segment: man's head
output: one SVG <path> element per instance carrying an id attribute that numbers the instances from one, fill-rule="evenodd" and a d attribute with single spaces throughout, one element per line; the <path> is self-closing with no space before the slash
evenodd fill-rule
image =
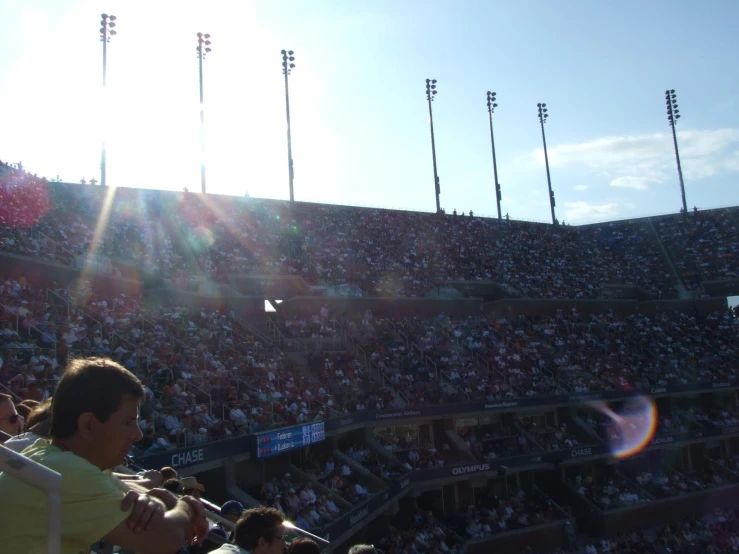
<path id="1" fill-rule="evenodd" d="M 0 430 L 10 435 L 16 435 L 20 433 L 22 425 L 22 420 L 15 407 L 12 397 L 4 393 L 0 393 Z"/>
<path id="2" fill-rule="evenodd" d="M 282 524 L 284 520 L 283 514 L 274 508 L 259 507 L 245 511 L 237 522 L 234 531 L 233 542 L 240 547 L 247 550 L 252 554 L 283 554 L 285 543 L 284 539 L 285 529 Z"/>
<path id="3" fill-rule="evenodd" d="M 232 522 L 232 523 L 236 523 L 240 517 L 241 517 L 245 510 L 243 506 L 240 502 L 234 500 L 230 500 L 223 504 L 220 511 L 220 515 L 224 518 Z"/>
<path id="4" fill-rule="evenodd" d="M 175 478 L 170 478 L 163 483 L 162 488 L 171 492 L 175 494 L 182 494 L 183 490 L 182 484 L 179 479 Z"/>
<path id="5" fill-rule="evenodd" d="M 292 541 L 287 551 L 287 554 L 321 554 L 321 547 L 316 542 L 309 538 L 301 537 Z"/>
<path id="6" fill-rule="evenodd" d="M 170 479 L 177 478 L 178 474 L 176 470 L 168 466 L 161 468 L 160 472 L 162 476 L 165 481 Z"/>
<path id="7" fill-rule="evenodd" d="M 138 424 L 138 411 L 144 392 L 139 380 L 130 372 L 115 362 L 103 358 L 75 359 L 66 368 L 60 380 L 52 400 L 52 413 L 50 435 L 56 445 L 65 447 L 102 469 L 110 469 L 123 462 L 132 445 L 143 437 Z"/>

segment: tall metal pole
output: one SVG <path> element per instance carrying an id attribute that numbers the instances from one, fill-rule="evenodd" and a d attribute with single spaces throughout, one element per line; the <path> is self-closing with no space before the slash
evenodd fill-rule
<path id="1" fill-rule="evenodd" d="M 435 141 L 432 104 L 433 99 L 437 93 L 436 86 L 437 81 L 434 79 L 426 79 L 426 91 L 429 113 L 430 128 L 431 138 L 434 179 L 436 206 L 437 213 L 441 213 L 440 198 L 440 185 L 437 168 L 437 164 L 435 146 Z"/>
<path id="2" fill-rule="evenodd" d="M 116 26 L 116 16 L 103 13 L 101 17 L 100 38 L 103 45 L 103 71 L 102 75 L 103 93 L 103 108 L 102 112 L 105 113 L 108 107 L 106 104 L 107 100 L 107 45 L 111 36 L 115 36 L 118 32 L 114 29 Z M 103 116 L 102 121 L 103 132 L 101 150 L 101 186 L 107 186 L 107 164 L 105 119 Z"/>
<path id="3" fill-rule="evenodd" d="M 545 103 L 537 104 L 539 111 L 539 116 L 545 159 L 546 170 L 550 203 L 552 222 L 553 226 L 557 224 L 555 213 L 555 201 L 554 194 L 552 189 L 546 141 L 544 127 L 544 123 L 548 117 L 548 115 Z"/>
<path id="4" fill-rule="evenodd" d="M 204 108 L 203 61 L 207 55 L 211 51 L 210 47 L 211 43 L 209 34 L 205 34 L 197 32 L 198 44 L 197 48 L 199 67 L 199 89 L 200 111 L 200 131 L 201 153 L 201 192 L 206 195 L 206 144 L 204 120 Z"/>
<path id="5" fill-rule="evenodd" d="M 103 130 L 101 160 L 101 186 L 103 187 L 107 186 L 107 171 L 106 148 L 106 131 L 104 127 Z M 103 42 L 103 97 L 104 107 L 102 108 L 106 111 L 107 107 L 105 104 L 107 101 L 107 36 L 105 36 Z M 102 117 L 103 125 L 105 127 L 105 118 Z"/>
<path id="6" fill-rule="evenodd" d="M 201 191 L 204 195 L 206 192 L 206 176 L 205 153 L 205 139 L 204 116 L 204 103 L 203 80 L 203 59 L 202 50 L 199 53 L 199 90 L 200 112 L 200 131 L 201 153 Z"/>
<path id="7" fill-rule="evenodd" d="M 501 194 L 500 185 L 498 181 L 497 166 L 492 116 L 497 103 L 495 103 L 497 93 L 488 91 L 487 94 L 487 104 L 489 116 L 489 121 L 491 141 L 494 173 L 494 180 L 496 199 L 498 218 L 500 220 L 502 219 L 501 206 Z"/>
<path id="8" fill-rule="evenodd" d="M 680 116 L 676 96 L 675 89 L 665 91 L 668 121 L 672 129 L 673 142 L 675 153 L 680 186 L 683 212 L 687 214 L 687 204 L 683 177 L 675 127 Z"/>
<path id="9" fill-rule="evenodd" d="M 289 190 L 290 202 L 294 202 L 294 168 L 292 155 L 291 134 L 290 108 L 289 99 L 289 76 L 291 69 L 295 67 L 294 60 L 294 53 L 291 49 L 290 51 L 282 50 L 281 52 L 283 61 L 282 64 L 284 76 L 285 86 L 286 118 L 287 122 L 287 138 L 288 160 L 289 184 Z"/>

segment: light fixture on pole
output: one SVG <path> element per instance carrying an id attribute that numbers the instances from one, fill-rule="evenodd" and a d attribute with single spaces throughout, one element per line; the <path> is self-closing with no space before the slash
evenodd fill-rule
<path id="1" fill-rule="evenodd" d="M 428 105 L 430 126 L 434 180 L 436 204 L 437 213 L 441 213 L 440 198 L 440 181 L 438 176 L 435 144 L 434 125 L 433 121 L 432 104 L 437 93 L 436 87 L 437 79 L 426 79 L 426 93 Z"/>
<path id="2" fill-rule="evenodd" d="M 683 177 L 680 160 L 675 127 L 680 117 L 676 96 L 675 89 L 665 90 L 665 96 L 667 111 L 667 118 L 672 130 L 673 141 L 675 153 L 680 186 L 683 212 L 687 214 L 687 204 Z"/>
<path id="3" fill-rule="evenodd" d="M 211 52 L 211 47 L 210 35 L 199 32 L 197 34 L 198 44 L 196 48 L 199 64 L 199 87 L 200 109 L 200 128 L 201 150 L 201 193 L 206 194 L 206 174 L 205 151 L 204 104 L 203 79 L 203 62 L 207 54 Z"/>
<path id="4" fill-rule="evenodd" d="M 544 128 L 544 124 L 549 116 L 545 103 L 537 103 L 538 111 L 538 117 L 540 122 L 543 144 L 547 177 L 549 195 L 552 221 L 553 226 L 557 224 L 557 221 L 555 215 L 555 198 L 551 183 L 550 173 L 546 141 Z"/>
<path id="5" fill-rule="evenodd" d="M 286 109 L 287 131 L 288 163 L 289 179 L 289 190 L 290 202 L 294 202 L 294 168 L 292 155 L 291 134 L 290 109 L 289 98 L 289 87 L 288 78 L 292 70 L 295 66 L 294 61 L 294 51 L 290 50 L 281 50 L 282 58 L 282 71 L 284 76 Z"/>
<path id="6" fill-rule="evenodd" d="M 498 105 L 496 102 L 496 93 L 488 91 L 487 94 L 487 107 L 489 115 L 489 122 L 492 151 L 494 174 L 494 180 L 495 188 L 498 219 L 502 220 L 501 207 L 501 202 L 502 196 L 499 181 L 498 183 L 497 164 L 494 137 L 492 116 L 495 109 Z"/>
<path id="7" fill-rule="evenodd" d="M 117 35 L 116 26 L 116 15 L 101 14 L 100 31 L 100 39 L 103 45 L 103 113 L 107 110 L 108 106 L 106 105 L 107 99 L 107 47 L 111 37 Z M 101 160 L 101 186 L 107 186 L 107 170 L 106 147 L 105 117 L 102 121 L 103 129 Z"/>

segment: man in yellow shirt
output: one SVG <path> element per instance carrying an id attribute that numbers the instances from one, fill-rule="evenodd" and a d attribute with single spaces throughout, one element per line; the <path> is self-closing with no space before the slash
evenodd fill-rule
<path id="1" fill-rule="evenodd" d="M 61 503 L 62 554 L 87 554 L 92 543 L 102 540 L 142 554 L 172 553 L 188 543 L 200 543 L 207 535 L 208 525 L 201 502 L 189 497 L 178 499 L 165 490 L 153 489 L 144 495 L 127 498 L 127 487 L 109 471 L 121 463 L 134 443 L 143 438 L 138 423 L 138 407 L 144 393 L 140 381 L 125 368 L 107 359 L 92 358 L 70 362 L 62 377 L 52 400 L 51 441 L 41 439 L 25 450 L 23 455 L 62 474 Z M 46 551 L 46 502 L 44 493 L 4 473 L 0 473 L 0 495 L 6 508 L 0 520 L 1 551 L 11 553 L 42 553 Z"/>

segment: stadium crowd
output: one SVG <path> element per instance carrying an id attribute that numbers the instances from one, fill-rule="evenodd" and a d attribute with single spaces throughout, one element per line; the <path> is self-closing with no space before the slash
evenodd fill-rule
<path id="1" fill-rule="evenodd" d="M 138 455 L 357 412 L 465 401 L 660 386 L 736 378 L 738 326 L 731 311 L 702 316 L 696 313 L 662 312 L 657 315 L 604 313 L 586 316 L 574 309 L 549 316 L 384 319 L 367 316 L 360 322 L 307 313 L 276 321 L 286 339 L 351 338 L 352 351 L 306 355 L 304 364 L 261 339 L 227 310 L 195 309 L 131 294 L 102 292 L 83 281 L 72 290 L 53 281 L 31 282 L 25 274 L 0 274 L 0 393 L 0 430 L 17 436 L 27 418 L 42 437 L 70 438 L 41 427 L 66 375 L 64 367 L 94 355 L 113 359 L 139 380 L 141 389 L 140 436 L 132 430 L 123 450 Z M 52 183 L 0 162 L 0 251 L 78 267 L 93 258 L 115 276 L 122 276 L 117 260 L 133 263 L 181 288 L 197 287 L 196 274 L 221 283 L 232 273 L 300 276 L 310 284 L 354 285 L 375 296 L 422 296 L 449 280 L 494 281 L 513 294 L 533 297 L 592 299 L 606 294 L 601 285 L 634 283 L 655 298 L 675 298 L 679 282 L 698 292 L 705 281 L 737 278 L 737 210 L 732 209 L 575 228 L 454 215 L 428 214 L 214 197 Z M 311 482 L 293 482 L 289 473 L 265 483 L 257 497 L 305 529 L 320 529 L 379 490 L 336 457 L 306 461 Z M 148 477 L 181 499 L 161 493 L 114 494 L 109 482 L 100 482 L 121 511 L 96 530 L 118 545 L 144 544 L 118 527 L 148 514 L 172 526 L 157 540 L 202 542 L 206 531 L 198 481 L 163 474 Z M 578 476 L 570 481 L 576 491 L 605 510 L 717 486 L 727 481 L 724 471 L 706 470 L 698 473 L 642 472 L 630 477 L 642 490 L 620 477 Z M 589 438 L 571 424 L 544 425 L 522 417 L 513 429 L 467 429 L 460 434 L 467 447 L 480 459 L 578 446 Z M 475 538 L 549 521 L 560 514 L 547 498 L 519 492 L 503 500 L 489 493 L 455 521 L 461 537 Z M 385 461 L 363 445 L 350 445 L 342 452 L 386 482 L 409 471 L 459 463 L 451 447 L 385 435 L 376 438 L 398 461 Z M 433 518 L 419 514 L 409 529 L 386 538 L 386 552 L 457 552 L 455 541 Z M 694 520 L 680 524 L 681 534 L 663 533 L 657 541 L 665 548 L 682 548 L 683 543 L 739 548 L 736 518 L 719 521 Z M 738 424 L 739 417 L 731 408 L 704 411 L 691 407 L 660 415 L 658 434 Z M 586 420 L 607 440 L 622 439 L 606 421 L 594 415 Z M 219 511 L 234 524 L 245 511 L 232 503 Z M 31 453 L 40 460 L 59 453 L 41 448 Z M 198 523 L 188 528 L 173 511 Z M 70 448 L 85 455 L 84 441 Z M 6 532 L 11 541 L 31 540 Z"/>
<path id="2" fill-rule="evenodd" d="M 222 281 L 227 273 L 298 275 L 310 283 L 357 286 L 372 296 L 423 296 L 434 287 L 451 280 L 494 281 L 511 293 L 538 298 L 595 298 L 604 294 L 602 284 L 635 284 L 654 297 L 676 297 L 678 279 L 690 289 L 699 288 L 702 281 L 737 277 L 737 210 L 729 209 L 580 227 L 558 226 L 456 215 L 443 215 L 299 203 L 291 207 L 288 203 L 168 192 L 115 189 L 50 182 L 4 163 L 0 167 L 0 249 L 18 254 L 36 256 L 72 266 L 87 253 L 132 262 L 184 286 L 194 272 Z M 96 235 L 96 224 L 104 206 L 107 219 Z M 671 254 L 666 262 L 661 245 Z M 678 276 L 671 274 L 672 263 L 678 269 Z"/>

